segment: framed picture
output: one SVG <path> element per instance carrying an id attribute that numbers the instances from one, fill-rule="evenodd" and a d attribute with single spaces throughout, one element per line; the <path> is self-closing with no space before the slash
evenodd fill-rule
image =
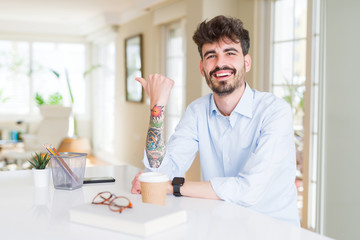
<path id="1" fill-rule="evenodd" d="M 125 39 L 125 62 L 126 96 L 126 100 L 132 102 L 143 102 L 143 90 L 141 84 L 134 79 L 137 77 L 143 77 L 142 50 L 142 35 L 140 34 L 135 36 Z"/>

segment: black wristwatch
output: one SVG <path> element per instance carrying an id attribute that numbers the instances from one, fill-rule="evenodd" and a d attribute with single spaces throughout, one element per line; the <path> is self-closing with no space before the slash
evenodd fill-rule
<path id="1" fill-rule="evenodd" d="M 183 186 L 184 182 L 185 182 L 185 178 L 181 177 L 174 177 L 172 181 L 173 189 L 173 195 L 179 197 L 183 195 L 180 192 L 180 187 Z"/>

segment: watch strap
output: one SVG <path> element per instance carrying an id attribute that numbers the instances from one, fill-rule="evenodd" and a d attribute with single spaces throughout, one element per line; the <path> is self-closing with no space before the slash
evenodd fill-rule
<path id="1" fill-rule="evenodd" d="M 178 185 L 173 185 L 173 195 L 179 197 L 183 195 L 180 193 L 180 187 L 182 186 Z"/>
<path id="2" fill-rule="evenodd" d="M 180 189 L 183 185 L 185 181 L 185 178 L 181 177 L 174 177 L 172 182 L 173 188 L 173 195 L 179 197 L 183 195 L 180 193 Z"/>

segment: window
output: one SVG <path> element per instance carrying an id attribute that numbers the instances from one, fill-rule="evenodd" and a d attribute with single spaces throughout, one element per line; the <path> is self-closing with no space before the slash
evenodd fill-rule
<path id="1" fill-rule="evenodd" d="M 95 73 L 93 89 L 93 124 L 93 130 L 94 134 L 93 139 L 94 149 L 97 155 L 104 157 L 105 156 L 110 156 L 114 153 L 115 127 L 115 81 L 116 51 L 114 40 L 107 43 L 96 44 L 94 48 L 94 54 L 96 62 L 94 66 L 101 66 Z"/>
<path id="2" fill-rule="evenodd" d="M 3 96 L 7 100 L 1 102 L 0 114 L 24 117 L 37 114 L 38 110 L 35 106 L 34 98 L 36 93 L 40 94 L 46 99 L 52 94 L 58 92 L 62 95 L 64 105 L 71 106 L 71 101 L 66 80 L 66 72 L 67 72 L 74 97 L 74 102 L 73 109 L 76 114 L 85 114 L 86 94 L 85 80 L 82 75 L 85 69 L 85 45 L 81 43 L 30 42 L 26 41 L 10 41 L 0 40 L 0 90 Z M 53 70 L 60 74 L 59 78 L 51 71 Z"/>
<path id="3" fill-rule="evenodd" d="M 318 193 L 317 181 L 318 177 L 317 173 L 318 157 L 318 119 L 319 67 L 319 0 L 273 0 L 272 5 L 271 54 L 271 89 L 273 93 L 287 101 L 292 106 L 295 135 L 297 170 L 296 184 L 298 191 L 298 201 L 299 213 L 303 227 L 317 230 L 316 217 L 317 219 L 317 199 Z M 310 104 L 305 105 L 306 101 Z"/>
<path id="4" fill-rule="evenodd" d="M 165 55 L 165 60 L 166 76 L 175 81 L 175 84 L 172 90 L 166 112 L 166 139 L 168 140 L 175 130 L 175 128 L 179 121 L 184 110 L 185 102 L 185 61 L 184 50 L 185 46 L 184 44 L 183 27 L 184 23 L 181 21 L 166 26 L 164 32 L 166 44 Z"/>
<path id="5" fill-rule="evenodd" d="M 297 174 L 295 183 L 298 191 L 298 206 L 300 219 L 302 219 L 303 207 L 303 157 L 304 135 L 303 119 L 304 113 L 304 105 L 306 74 L 306 47 L 307 41 L 306 37 L 307 31 L 307 0 L 275 0 L 273 3 L 273 20 L 272 41 L 271 45 L 272 51 L 272 60 L 271 89 L 274 94 L 287 101 L 292 108 L 294 126 L 296 150 Z"/>
<path id="6" fill-rule="evenodd" d="M 71 106 L 71 98 L 69 94 L 66 77 L 68 75 L 69 80 L 74 100 L 73 110 L 75 114 L 85 114 L 86 90 L 86 86 L 83 74 L 85 71 L 85 48 L 84 44 L 57 43 L 35 42 L 32 46 L 33 71 L 32 78 L 33 91 L 32 95 L 34 95 L 38 92 L 46 97 L 50 94 L 59 91 L 63 97 L 64 105 Z M 53 70 L 60 74 L 60 78 L 59 79 L 49 70 Z"/>
<path id="7" fill-rule="evenodd" d="M 302 150 L 301 141 L 303 134 L 303 124 L 302 120 L 304 112 L 304 98 L 306 75 L 306 37 L 307 15 L 307 0 L 279 0 L 274 2 L 274 26 L 272 46 L 273 52 L 273 56 L 272 60 L 273 64 L 272 85 L 272 91 L 277 95 L 285 100 L 292 106 L 294 118 L 294 127 L 298 141 L 298 151 Z M 299 159 L 298 170 L 301 175 L 301 159 Z"/>
<path id="8" fill-rule="evenodd" d="M 30 104 L 29 104 L 31 93 L 29 73 L 30 75 L 30 45 L 28 42 L 12 41 L 6 41 L 0 40 L 0 90 L 2 94 L 1 96 L 4 100 L 0 102 L 0 115 L 11 114 L 30 114 Z"/>
<path id="9" fill-rule="evenodd" d="M 279 0 L 274 1 L 273 14 L 274 17 L 272 47 L 272 71 L 271 82 L 272 90 L 275 94 L 288 102 L 292 108 L 295 134 L 297 169 L 297 177 L 296 181 L 299 199 L 298 204 L 300 217 L 302 213 L 302 194 L 303 188 L 302 184 L 303 168 L 303 144 L 304 130 L 303 126 L 304 106 L 304 98 L 306 75 L 306 52 L 307 0 Z"/>

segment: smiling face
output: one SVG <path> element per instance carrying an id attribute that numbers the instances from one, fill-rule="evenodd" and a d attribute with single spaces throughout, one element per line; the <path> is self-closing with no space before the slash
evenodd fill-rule
<path id="1" fill-rule="evenodd" d="M 249 71 L 251 67 L 251 59 L 249 55 L 243 55 L 240 43 L 236 43 L 228 39 L 224 39 L 217 42 L 211 43 L 207 43 L 202 46 L 203 59 L 200 63 L 200 67 L 201 73 L 205 78 L 209 87 L 211 88 L 213 92 L 219 96 L 228 96 L 236 90 L 244 88 L 245 78 L 245 73 Z"/>

